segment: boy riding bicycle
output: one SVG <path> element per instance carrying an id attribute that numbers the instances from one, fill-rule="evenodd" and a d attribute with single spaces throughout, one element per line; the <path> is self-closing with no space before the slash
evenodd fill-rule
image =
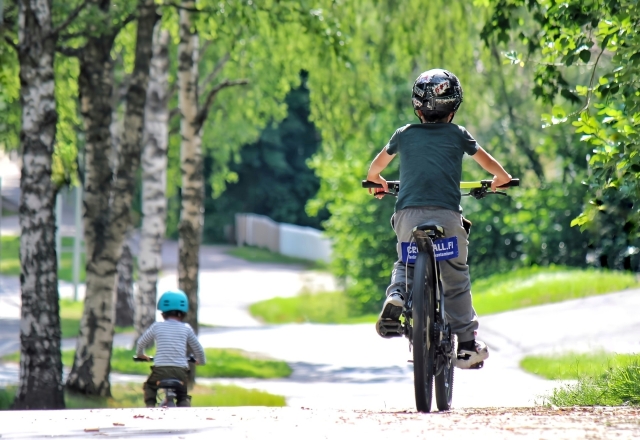
<path id="1" fill-rule="evenodd" d="M 182 290 L 166 291 L 160 298 L 157 308 L 161 311 L 165 322 L 155 322 L 138 340 L 137 345 L 136 356 L 147 360 L 151 359 L 144 354 L 144 349 L 152 346 L 155 339 L 157 348 L 151 373 L 143 386 L 145 403 L 147 407 L 155 407 L 159 380 L 174 378 L 182 382 L 182 386 L 176 389 L 177 407 L 191 407 L 191 396 L 187 395 L 187 385 L 189 374 L 189 370 L 187 358 L 188 350 L 194 354 L 197 364 L 205 364 L 205 356 L 203 348 L 190 325 L 182 322 L 188 310 L 188 298 Z"/>
<path id="2" fill-rule="evenodd" d="M 414 111 L 420 120 L 421 124 L 409 124 L 396 130 L 389 141 L 373 160 L 368 171 L 367 180 L 380 184 L 384 187 L 375 193 L 389 192 L 387 182 L 380 174 L 396 155 L 400 154 L 400 176 L 401 186 L 391 223 L 397 237 L 398 260 L 394 264 L 390 284 L 386 291 L 387 296 L 375 327 L 381 337 L 387 337 L 379 330 L 383 321 L 399 321 L 407 295 L 412 286 L 413 266 L 402 263 L 402 242 L 410 242 L 413 228 L 425 222 L 432 222 L 444 227 L 448 237 L 456 236 L 459 244 L 459 257 L 441 262 L 441 271 L 447 315 L 453 332 L 458 338 L 458 350 L 455 366 L 465 369 L 478 368 L 489 355 L 487 345 L 475 339 L 478 327 L 478 319 L 472 304 L 470 276 L 467 263 L 468 245 L 468 232 L 463 225 L 463 221 L 468 223 L 461 214 L 459 183 L 461 179 L 463 154 L 467 153 L 484 169 L 493 175 L 492 190 L 511 181 L 511 177 L 495 159 L 485 151 L 463 127 L 452 123 L 454 116 L 463 100 L 462 87 L 457 77 L 450 72 L 440 69 L 432 69 L 421 74 L 415 81 L 412 92 L 412 100 Z M 376 198 L 382 198 L 385 194 L 376 194 Z"/>

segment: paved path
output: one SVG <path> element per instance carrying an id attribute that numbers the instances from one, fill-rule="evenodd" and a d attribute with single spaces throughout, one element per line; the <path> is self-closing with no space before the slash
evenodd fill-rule
<path id="1" fill-rule="evenodd" d="M 303 289 L 318 290 L 334 288 L 331 277 L 290 266 L 248 263 L 225 255 L 223 247 L 203 247 L 203 270 L 201 276 L 201 321 L 217 327 L 203 329 L 200 339 L 206 347 L 234 347 L 288 361 L 294 369 L 292 377 L 282 380 L 231 379 L 214 381 L 220 383 L 233 383 L 285 395 L 290 406 L 320 408 L 413 409 L 412 365 L 406 361 L 411 357 L 406 339 L 384 340 L 376 335 L 372 324 L 352 325 L 321 325 L 315 324 L 262 326 L 249 315 L 246 308 L 255 301 L 276 296 L 291 296 Z M 614 294 L 577 300 L 481 317 L 481 336 L 491 348 L 491 356 L 482 371 L 456 371 L 454 402 L 455 407 L 530 406 L 542 395 L 557 385 L 519 370 L 518 363 L 525 354 L 566 350 L 604 349 L 614 351 L 640 351 L 640 322 L 628 311 L 640 309 L 640 291 L 632 290 Z M 17 330 L 19 297 L 6 286 L 17 286 L 17 279 L 3 277 L 0 299 L 5 304 L 13 304 L 14 313 L 7 313 L 10 307 L 1 307 L 5 317 L 0 321 L 0 347 L 4 352 L 18 347 Z M 166 270 L 161 280 L 161 290 L 176 285 L 175 274 Z M 17 368 L 13 367 L 0 374 L 0 381 L 17 381 Z M 121 335 L 116 344 L 129 345 L 128 335 Z M 113 381 L 140 380 L 113 374 Z M 64 346 L 73 347 L 73 341 L 66 341 Z M 64 284 L 60 292 L 65 295 Z"/>

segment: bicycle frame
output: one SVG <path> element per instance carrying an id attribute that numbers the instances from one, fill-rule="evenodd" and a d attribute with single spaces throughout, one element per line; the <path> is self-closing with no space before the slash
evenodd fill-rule
<path id="1" fill-rule="evenodd" d="M 431 408 L 434 377 L 436 384 L 435 392 L 438 410 L 447 410 L 451 408 L 456 336 L 452 334 L 450 326 L 446 319 L 444 291 L 441 277 L 440 264 L 437 260 L 433 240 L 446 237 L 443 227 L 433 224 L 422 224 L 413 229 L 412 234 L 418 249 L 418 255 L 414 268 L 413 287 L 409 291 L 402 314 L 404 322 L 390 320 L 379 322 L 379 330 L 383 336 L 406 336 L 410 342 L 410 349 L 413 353 L 414 371 L 414 382 L 417 410 L 421 412 L 429 412 Z M 460 188 L 469 192 L 462 195 L 481 199 L 491 194 L 507 196 L 505 192 L 491 190 L 492 180 L 482 180 L 473 182 L 460 182 Z M 386 194 L 398 197 L 400 190 L 400 181 L 387 181 L 388 191 L 376 191 L 374 195 Z M 362 184 L 363 188 L 384 188 L 381 184 L 363 180 Z M 519 179 L 513 179 L 501 188 L 519 185 Z"/>

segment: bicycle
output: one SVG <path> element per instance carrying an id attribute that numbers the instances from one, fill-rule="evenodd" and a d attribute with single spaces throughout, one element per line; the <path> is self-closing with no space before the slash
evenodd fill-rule
<path id="1" fill-rule="evenodd" d="M 381 332 L 387 336 L 403 336 L 408 338 L 413 356 L 414 372 L 414 384 L 416 408 L 420 412 L 431 412 L 434 377 L 436 402 L 439 412 L 451 409 L 453 390 L 454 368 L 454 358 L 457 354 L 457 338 L 452 333 L 446 316 L 442 282 L 440 274 L 440 261 L 454 258 L 458 255 L 456 237 L 447 237 L 443 226 L 431 223 L 425 223 L 415 227 L 412 231 L 415 247 L 410 243 L 406 248 L 407 264 L 414 263 L 413 287 L 409 293 L 400 320 L 381 323 Z M 460 182 L 460 188 L 469 192 L 461 195 L 481 199 L 491 194 L 507 196 L 503 191 L 491 191 L 491 179 L 471 182 Z M 389 192 L 377 192 L 397 197 L 400 190 L 400 181 L 387 181 Z M 364 180 L 361 185 L 365 188 L 382 188 L 381 184 Z M 519 186 L 519 179 L 512 179 L 509 183 L 499 188 Z M 482 368 L 484 362 L 480 362 L 476 368 Z M 409 254 L 414 254 L 415 258 L 411 259 Z"/>
<path id="2" fill-rule="evenodd" d="M 184 383 L 178 379 L 174 378 L 166 378 L 168 379 L 163 379 L 157 382 L 158 388 L 158 393 L 160 396 L 165 395 L 160 400 L 158 407 L 176 407 L 177 398 L 176 389 L 182 387 L 187 387 Z M 133 360 L 136 362 L 153 362 L 154 358 L 149 356 L 149 359 L 139 358 L 137 356 L 133 356 Z M 190 364 L 195 364 L 196 360 L 194 356 L 189 356 L 187 360 Z"/>

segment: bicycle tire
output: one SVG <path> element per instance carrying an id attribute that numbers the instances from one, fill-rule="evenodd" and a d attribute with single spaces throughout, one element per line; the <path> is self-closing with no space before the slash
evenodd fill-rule
<path id="1" fill-rule="evenodd" d="M 457 349 L 456 344 L 456 335 L 450 335 L 452 347 L 452 352 L 450 357 L 442 353 L 439 356 L 439 361 L 443 362 L 442 369 L 435 377 L 435 391 L 437 407 L 439 411 L 446 411 L 451 408 L 453 392 L 454 378 L 454 372 L 453 357 L 455 354 Z"/>
<path id="2" fill-rule="evenodd" d="M 417 257 L 414 268 L 412 307 L 413 331 L 412 338 L 413 350 L 414 383 L 416 406 L 418 412 L 430 412 L 431 408 L 433 391 L 435 346 L 432 341 L 432 329 L 435 318 L 435 309 L 433 299 L 433 288 L 431 284 L 433 280 L 433 263 L 426 253 L 420 252 Z"/>

